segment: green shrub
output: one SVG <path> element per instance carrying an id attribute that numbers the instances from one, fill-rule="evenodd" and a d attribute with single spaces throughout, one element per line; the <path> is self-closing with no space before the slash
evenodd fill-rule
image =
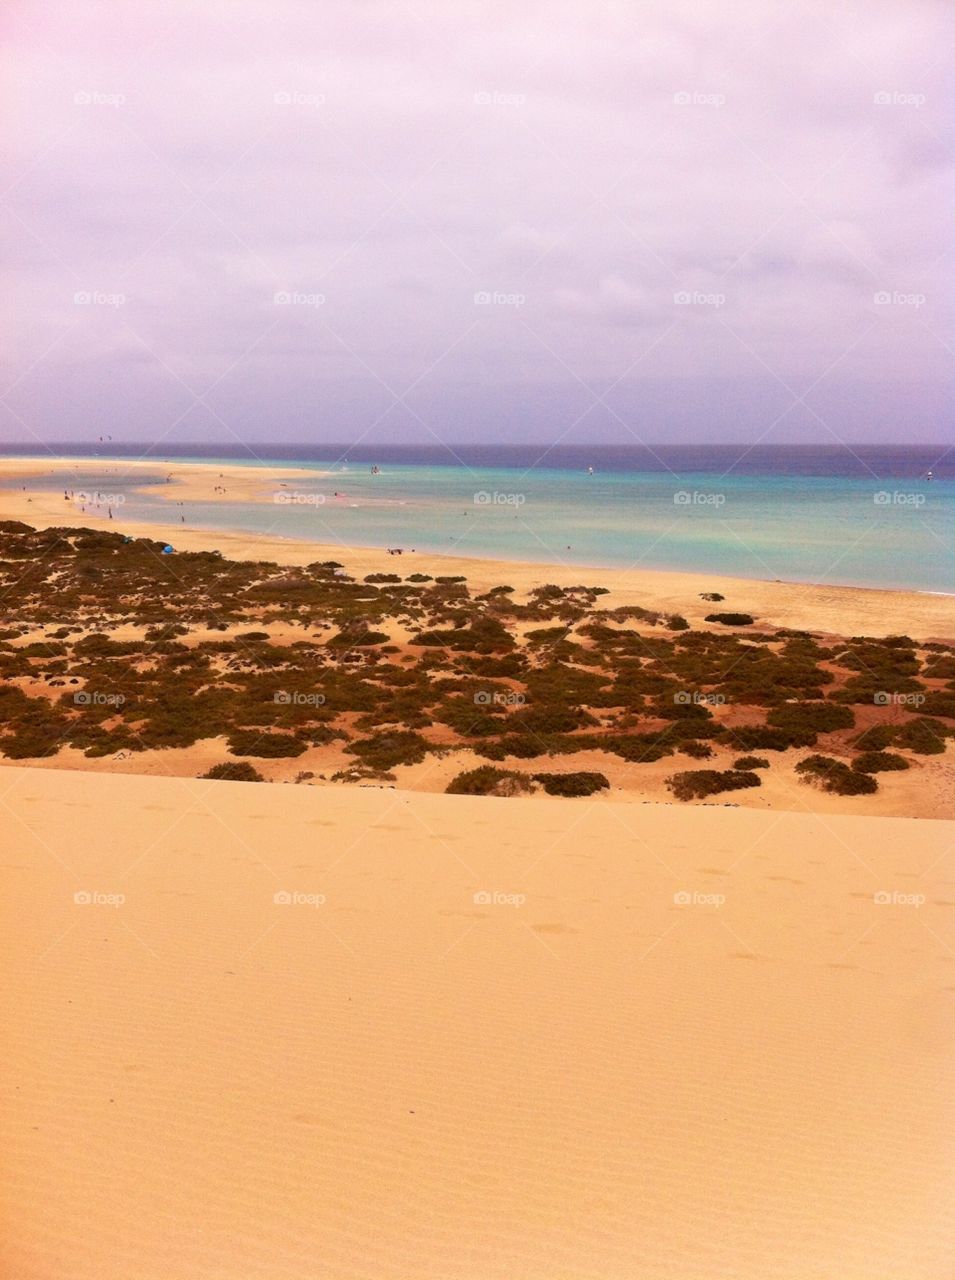
<path id="1" fill-rule="evenodd" d="M 556 642 L 566 638 L 570 629 L 563 625 L 531 630 L 526 633 L 525 638 L 529 643 L 538 644 Z"/>
<path id="2" fill-rule="evenodd" d="M 390 638 L 387 633 L 371 630 L 364 627 L 346 629 L 333 636 L 327 643 L 330 648 L 341 649 L 346 649 L 375 646 L 387 643 Z"/>
<path id="3" fill-rule="evenodd" d="M 742 726 L 732 729 L 729 733 L 729 742 L 738 749 L 784 751 L 792 747 L 802 747 L 815 745 L 816 733 L 808 730 L 785 729 L 766 725 L 758 726 Z"/>
<path id="4" fill-rule="evenodd" d="M 159 642 L 168 641 L 189 633 L 189 627 L 181 623 L 169 622 L 147 629 L 145 633 L 145 640 L 151 642 Z M 269 638 L 263 632 L 264 638 Z"/>
<path id="5" fill-rule="evenodd" d="M 582 727 L 591 726 L 597 723 L 593 717 L 579 708 L 551 705 L 549 706 L 533 706 L 516 713 L 509 718 L 508 727 L 517 732 L 541 735 L 570 733 Z"/>
<path id="6" fill-rule="evenodd" d="M 770 767 L 770 762 L 766 758 L 752 755 L 746 755 L 738 758 L 733 765 L 734 770 L 743 770 L 766 769 Z"/>
<path id="7" fill-rule="evenodd" d="M 68 652 L 67 648 L 63 643 L 54 641 L 35 641 L 23 646 L 17 651 L 21 657 L 30 658 L 47 658 L 61 656 L 65 656 Z"/>
<path id="8" fill-rule="evenodd" d="M 547 794 L 568 797 L 587 797 L 600 790 L 609 788 L 609 780 L 600 772 L 579 771 L 564 773 L 537 773 L 533 775 L 534 780 L 540 782 Z"/>
<path id="9" fill-rule="evenodd" d="M 926 694 L 921 709 L 928 716 L 943 716 L 949 718 L 955 718 L 955 692 L 935 690 Z"/>
<path id="10" fill-rule="evenodd" d="M 907 722 L 896 729 L 893 740 L 894 745 L 906 748 L 917 754 L 942 754 L 945 750 L 945 739 L 954 733 L 938 720 L 926 717 L 920 718 Z"/>
<path id="11" fill-rule="evenodd" d="M 851 768 L 844 763 L 833 758 L 817 754 L 808 757 L 796 765 L 796 772 L 802 776 L 803 780 L 815 784 L 828 793 L 842 795 L 850 795 L 872 794 L 878 790 L 878 785 L 875 779 L 865 773 L 859 772 Z"/>
<path id="12" fill-rule="evenodd" d="M 760 786 L 761 780 L 757 774 L 749 771 L 725 770 L 690 770 L 671 775 L 666 781 L 666 785 L 678 800 L 697 799 L 724 792 Z"/>
<path id="13" fill-rule="evenodd" d="M 753 616 L 743 613 L 728 612 L 726 613 L 717 613 L 706 615 L 705 621 L 710 622 L 715 622 L 727 626 L 744 626 L 753 624 L 755 620 Z"/>
<path id="14" fill-rule="evenodd" d="M 305 743 L 297 737 L 278 733 L 260 732 L 256 730 L 239 730 L 233 732 L 228 739 L 228 748 L 233 755 L 266 758 L 293 758 L 302 754 L 306 749 Z"/>
<path id="15" fill-rule="evenodd" d="M 0 752 L 10 760 L 46 758 L 56 755 L 63 744 L 60 738 L 40 729 L 23 729 L 11 737 L 0 737 Z"/>
<path id="16" fill-rule="evenodd" d="M 206 773 L 200 776 L 206 779 L 211 779 L 250 782 L 265 782 L 264 777 L 250 764 L 246 761 L 223 762 L 214 766 Z"/>
<path id="17" fill-rule="evenodd" d="M 860 754 L 852 761 L 852 768 L 857 771 L 868 774 L 889 771 L 902 771 L 910 768 L 910 762 L 898 754 L 882 751 L 868 751 Z"/>
<path id="18" fill-rule="evenodd" d="M 426 739 L 412 731 L 400 731 L 386 732 L 352 742 L 346 749 L 349 753 L 357 755 L 364 765 L 380 770 L 388 770 L 399 764 L 413 764 L 420 763 L 432 748 Z"/>
<path id="19" fill-rule="evenodd" d="M 690 740 L 681 744 L 680 749 L 682 753 L 692 758 L 702 759 L 711 757 L 713 753 L 712 747 L 707 743 L 696 740 Z"/>
<path id="20" fill-rule="evenodd" d="M 854 715 L 850 707 L 831 702 L 809 702 L 786 703 L 771 710 L 767 717 L 767 725 L 797 732 L 824 733 L 854 727 L 855 721 Z"/>
<path id="21" fill-rule="evenodd" d="M 446 789 L 446 794 L 512 796 L 531 790 L 531 784 L 527 776 L 514 771 L 500 769 L 485 765 L 459 774 L 450 782 Z"/>
<path id="22" fill-rule="evenodd" d="M 894 742 L 896 734 L 896 727 L 888 724 L 880 724 L 871 727 L 858 736 L 854 741 L 855 746 L 866 751 L 881 751 Z"/>
<path id="23" fill-rule="evenodd" d="M 663 739 L 663 734 L 624 734 L 617 736 L 609 737 L 601 744 L 603 749 L 612 752 L 630 763 L 652 763 L 673 754 L 676 745 Z"/>
<path id="24" fill-rule="evenodd" d="M 546 741 L 540 737 L 522 734 L 505 735 L 497 739 L 473 744 L 472 749 L 478 754 L 488 759 L 502 760 L 509 756 L 520 759 L 529 759 L 549 754 Z"/>

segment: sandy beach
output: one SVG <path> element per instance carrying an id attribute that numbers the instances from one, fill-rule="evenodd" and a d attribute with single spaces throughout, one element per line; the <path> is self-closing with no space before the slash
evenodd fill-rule
<path id="1" fill-rule="evenodd" d="M 22 1280 L 314 1280 L 612 1278 L 938 1280 L 952 1268 L 953 877 L 950 824 L 784 814 L 396 794 L 376 790 L 316 791 L 156 778 L 116 778 L 20 768 L 4 772 L 3 870 L 5 999 L 4 1274 Z"/>
<path id="2" fill-rule="evenodd" d="M 700 626 L 713 607 L 700 600 L 700 592 L 718 592 L 727 598 L 725 607 L 750 612 L 767 624 L 846 636 L 908 634 L 922 640 L 955 640 L 955 596 L 940 596 L 919 592 L 781 582 L 635 568 L 627 570 L 500 561 L 404 551 L 400 558 L 389 555 L 386 549 L 327 544 L 245 532 L 197 529 L 178 523 L 177 501 L 272 503 L 281 487 L 314 481 L 325 473 L 284 467 L 262 469 L 216 463 L 46 458 L 0 458 L 0 479 L 14 480 L 56 475 L 67 489 L 78 468 L 127 478 L 138 473 L 169 475 L 171 481 L 150 491 L 171 502 L 169 527 L 127 520 L 119 508 L 110 521 L 106 509 L 64 502 L 62 492 L 28 493 L 15 488 L 0 490 L 0 507 L 7 518 L 20 519 L 40 528 L 67 524 L 109 528 L 137 536 L 168 537 L 182 550 L 207 550 L 212 545 L 235 559 L 268 559 L 281 564 L 303 565 L 319 559 L 336 558 L 357 578 L 372 572 L 392 571 L 464 574 L 476 589 L 487 590 L 506 582 L 522 593 L 546 582 L 566 586 L 583 581 L 609 588 L 608 606 L 635 604 L 682 613 L 693 626 Z"/>

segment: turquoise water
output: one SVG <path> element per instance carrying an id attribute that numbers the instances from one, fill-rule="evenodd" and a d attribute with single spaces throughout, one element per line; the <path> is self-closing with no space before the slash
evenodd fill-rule
<path id="1" fill-rule="evenodd" d="M 315 477 L 280 490 L 263 476 L 265 503 L 191 502 L 180 508 L 160 498 L 154 486 L 139 494 L 90 459 L 81 460 L 69 487 L 122 495 L 113 508 L 118 529 L 125 518 L 157 523 L 157 535 L 174 540 L 179 518 L 212 531 L 235 528 L 347 546 L 383 546 L 566 565 L 659 568 L 769 579 L 916 589 L 948 593 L 955 591 L 955 481 L 797 475 L 720 475 L 713 471 L 674 475 L 665 471 L 596 473 L 565 469 L 384 464 L 377 476 L 362 462 L 324 476 L 322 463 L 302 463 Z M 163 485 L 165 474 L 158 462 L 154 485 Z M 35 487 L 62 488 L 62 483 L 45 481 Z"/>

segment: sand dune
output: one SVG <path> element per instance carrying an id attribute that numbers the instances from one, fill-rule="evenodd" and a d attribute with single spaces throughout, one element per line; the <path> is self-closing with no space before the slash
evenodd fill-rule
<path id="1" fill-rule="evenodd" d="M 271 1280 L 594 1278 L 938 1280 L 953 1273 L 952 1103 L 955 891 L 951 823 L 532 799 L 504 800 L 97 775 L 16 768 L 3 771 L 2 858 L 5 968 L 4 1275 L 23 1280 Z"/>

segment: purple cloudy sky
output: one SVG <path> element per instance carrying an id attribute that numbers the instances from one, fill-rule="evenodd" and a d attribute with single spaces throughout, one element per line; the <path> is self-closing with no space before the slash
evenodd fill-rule
<path id="1" fill-rule="evenodd" d="M 857 3 L 678 0 L 501 3 L 460 0 L 202 0 L 11 2 L 5 16 L 5 312 L 0 440 L 223 441 L 738 441 L 944 441 L 951 437 L 953 88 L 947 67 L 955 24 L 950 0 L 861 0 Z"/>

